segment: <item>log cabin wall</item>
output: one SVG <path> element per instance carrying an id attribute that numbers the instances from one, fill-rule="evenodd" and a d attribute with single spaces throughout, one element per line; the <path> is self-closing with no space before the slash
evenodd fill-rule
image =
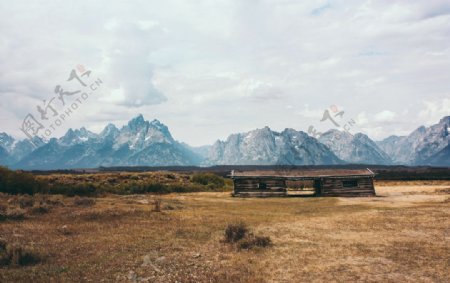
<path id="1" fill-rule="evenodd" d="M 286 188 L 286 184 L 285 180 L 279 179 L 250 178 L 248 179 L 234 179 L 234 193 L 249 192 L 254 192 L 267 191 L 284 189 Z"/>
<path id="2" fill-rule="evenodd" d="M 234 195 L 247 196 L 282 196 L 289 195 L 287 188 L 287 184 L 294 182 L 313 182 L 315 192 L 315 196 L 376 196 L 373 181 L 375 174 L 369 169 L 366 170 L 334 170 L 330 171 L 322 170 L 313 170 L 301 172 L 292 172 L 262 171 L 257 173 L 253 172 L 246 173 L 232 171 L 230 176 L 233 180 L 234 184 Z"/>
<path id="3" fill-rule="evenodd" d="M 373 182 L 373 178 L 368 177 L 366 178 L 324 178 L 321 183 L 320 194 L 322 196 L 375 196 L 375 192 Z"/>

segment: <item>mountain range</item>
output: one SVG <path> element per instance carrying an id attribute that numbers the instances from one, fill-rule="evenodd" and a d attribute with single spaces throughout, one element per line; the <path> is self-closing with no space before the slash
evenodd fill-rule
<path id="1" fill-rule="evenodd" d="M 142 115 L 138 115 L 120 129 L 112 124 L 107 125 L 98 135 L 83 128 L 74 130 L 70 128 L 65 135 L 59 138 L 52 138 L 47 143 L 36 137 L 32 140 L 17 140 L 5 133 L 0 133 L 0 165 L 27 170 L 42 170 L 82 168 L 93 168 L 103 166 L 177 166 L 197 165 L 201 166 L 224 165 L 319 165 L 350 164 L 378 164 L 387 165 L 392 164 L 415 165 L 450 166 L 450 116 L 445 117 L 438 123 L 429 127 L 420 127 L 407 136 L 391 136 L 381 141 L 374 142 L 366 135 L 359 133 L 353 135 L 349 133 L 336 130 L 330 130 L 322 134 L 316 139 L 301 131 L 286 129 L 281 132 L 272 131 L 269 127 L 231 135 L 224 141 L 219 140 L 210 146 L 192 147 L 173 138 L 168 128 L 158 120 L 146 121 Z M 36 148 L 35 144 L 41 145 Z"/>
<path id="2" fill-rule="evenodd" d="M 393 157 L 393 162 L 397 164 L 416 165 L 450 165 L 449 145 L 450 141 L 450 137 L 449 133 L 450 129 L 450 116 L 446 116 L 440 120 L 437 124 L 427 127 L 422 126 L 417 129 L 407 136 L 391 136 L 377 143 L 380 148 L 389 155 Z"/>
<path id="3" fill-rule="evenodd" d="M 379 146 L 366 135 L 361 133 L 358 133 L 354 135 L 344 131 L 340 131 L 333 129 L 321 134 L 318 140 L 331 149 L 340 159 L 353 164 L 376 164 L 385 165 L 390 164 L 393 162 L 389 155 L 384 152 Z"/>
<path id="4" fill-rule="evenodd" d="M 339 164 L 343 162 L 327 147 L 316 139 L 307 135 L 306 133 L 292 129 L 286 129 L 280 133 L 273 131 L 268 127 L 262 129 L 258 129 L 245 133 L 234 134 L 228 137 L 227 141 L 217 141 L 210 149 L 206 158 L 207 165 L 310 165 Z"/>

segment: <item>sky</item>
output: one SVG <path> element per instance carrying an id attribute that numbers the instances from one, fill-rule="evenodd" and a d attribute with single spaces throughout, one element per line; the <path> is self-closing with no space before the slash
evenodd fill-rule
<path id="1" fill-rule="evenodd" d="M 267 126 L 276 131 L 291 128 L 307 132 L 309 128 L 321 132 L 333 128 L 365 133 L 374 140 L 380 140 L 393 134 L 406 135 L 421 125 L 431 126 L 450 113 L 450 1 L 300 1 L 294 0 L 264 1 L 252 0 L 78 1 L 0 1 L 0 132 L 6 132 L 18 138 L 26 138 L 24 121 L 31 116 L 43 127 L 33 134 L 59 137 L 69 129 L 84 127 L 98 133 L 110 122 L 120 127 L 139 114 L 150 120 L 157 119 L 168 126 L 175 139 L 196 146 L 214 143 L 218 139 L 225 140 L 231 133 L 244 132 Z M 57 86 L 65 91 L 81 91 L 72 95 L 54 92 Z M 80 80 L 68 80 L 73 69 Z M 325 110 L 329 111 L 331 119 L 322 121 Z M 73 102 L 78 107 L 67 113 Z M 47 110 L 43 117 L 37 107 Z M 69 113 L 62 121 L 60 114 Z"/>

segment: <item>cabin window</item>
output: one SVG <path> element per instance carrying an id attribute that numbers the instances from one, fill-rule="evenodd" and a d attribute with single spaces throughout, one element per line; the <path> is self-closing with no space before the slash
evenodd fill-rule
<path id="1" fill-rule="evenodd" d="M 346 180 L 342 181 L 342 184 L 344 188 L 354 187 L 358 187 L 358 183 L 357 180 Z"/>
<path id="2" fill-rule="evenodd" d="M 264 190 L 267 189 L 267 184 L 262 182 L 261 182 L 259 183 L 258 184 L 258 189 Z"/>

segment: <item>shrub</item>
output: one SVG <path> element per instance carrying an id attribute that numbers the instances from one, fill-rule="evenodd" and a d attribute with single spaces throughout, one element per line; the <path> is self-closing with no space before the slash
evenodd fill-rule
<path id="1" fill-rule="evenodd" d="M 132 182 L 128 184 L 122 184 L 121 187 L 120 191 L 125 193 L 132 194 L 154 193 L 168 193 L 170 192 L 167 187 L 166 185 L 159 183 L 149 183 L 145 184 L 133 182 Z"/>
<path id="2" fill-rule="evenodd" d="M 163 209 L 166 210 L 176 210 L 174 209 L 176 208 L 171 205 L 165 205 Z"/>
<path id="3" fill-rule="evenodd" d="M 36 179 L 32 174 L 19 171 L 14 171 L 10 170 L 5 167 L 0 167 L 0 192 L 11 194 L 33 194 L 39 192 L 46 192 L 46 184 L 43 182 Z"/>
<path id="4" fill-rule="evenodd" d="M 172 174 L 166 174 L 166 178 L 168 179 L 175 180 L 176 178 L 176 176 Z"/>
<path id="5" fill-rule="evenodd" d="M 49 212 L 50 210 L 49 206 L 48 206 L 45 204 L 36 204 L 30 209 L 30 213 L 33 214 L 44 214 Z"/>
<path id="6" fill-rule="evenodd" d="M 6 206 L 0 206 L 0 221 L 3 221 L 7 219 L 6 213 L 7 209 Z"/>
<path id="7" fill-rule="evenodd" d="M 155 199 L 154 202 L 154 207 L 152 211 L 155 212 L 161 212 L 161 199 Z"/>
<path id="8" fill-rule="evenodd" d="M 139 180 L 140 179 L 138 175 L 131 175 L 129 178 L 132 180 Z"/>
<path id="9" fill-rule="evenodd" d="M 95 204 L 95 200 L 90 198 L 84 198 L 86 197 L 81 198 L 77 196 L 77 197 L 74 198 L 73 204 L 76 206 L 82 206 L 86 207 L 93 206 Z"/>
<path id="10" fill-rule="evenodd" d="M 132 194 L 138 194 L 149 193 L 158 194 L 179 193 L 185 193 L 190 192 L 205 191 L 203 186 L 188 184 L 187 185 L 183 184 L 167 184 L 156 182 L 151 183 L 143 184 L 134 183 L 123 185 L 121 189 L 118 190 L 118 192 Z"/>
<path id="11" fill-rule="evenodd" d="M 225 182 L 223 178 L 212 173 L 197 173 L 192 176 L 192 182 L 203 185 L 208 185 L 212 188 L 219 188 L 224 186 Z"/>
<path id="12" fill-rule="evenodd" d="M 4 212 L 0 212 L 0 220 L 21 220 L 25 219 L 26 212 L 24 209 L 18 208 L 9 208 Z"/>
<path id="13" fill-rule="evenodd" d="M 70 229 L 69 229 L 68 225 L 64 225 L 62 226 L 58 228 L 57 227 L 57 231 L 63 235 L 68 236 L 74 234 L 74 232 Z"/>
<path id="14" fill-rule="evenodd" d="M 6 248 L 7 244 L 6 240 L 3 240 L 5 239 L 0 238 L 0 253 L 2 253 L 6 251 Z"/>
<path id="15" fill-rule="evenodd" d="M 182 193 L 195 192 L 204 191 L 204 189 L 202 186 L 190 184 L 189 185 L 177 184 L 172 184 L 167 186 L 167 191 L 169 192 Z"/>
<path id="16" fill-rule="evenodd" d="M 229 224 L 226 228 L 224 241 L 227 243 L 235 243 L 239 241 L 245 237 L 248 231 L 247 225 L 242 222 L 238 222 L 240 223 L 233 224 Z"/>
<path id="17" fill-rule="evenodd" d="M 230 224 L 226 227 L 225 232 L 224 243 L 234 244 L 239 250 L 245 249 L 247 250 L 256 247 L 269 247 L 272 243 L 270 237 L 264 236 L 258 236 L 251 233 L 245 223 L 240 222 L 235 224 Z"/>
<path id="18" fill-rule="evenodd" d="M 96 188 L 93 184 L 83 183 L 81 184 L 69 184 L 67 185 L 57 184 L 50 186 L 49 191 L 50 193 L 55 194 L 60 194 L 68 196 L 93 196 L 97 194 Z"/>
<path id="19" fill-rule="evenodd" d="M 267 247 L 271 245 L 272 243 L 270 237 L 264 236 L 256 236 L 252 234 L 250 235 L 239 242 L 238 247 L 240 249 L 248 249 L 246 250 L 256 247 Z"/>
<path id="20" fill-rule="evenodd" d="M 170 191 L 166 185 L 159 183 L 150 183 L 145 186 L 145 192 L 150 193 L 169 193 Z"/>
<path id="21" fill-rule="evenodd" d="M 7 242 L 4 239 L 0 238 L 0 267 L 9 264 L 9 260 L 6 255 Z"/>
<path id="22" fill-rule="evenodd" d="M 43 257 L 37 252 L 31 249 L 25 248 L 17 244 L 13 245 L 6 244 L 3 240 L 0 244 L 0 266 L 12 265 L 15 266 L 22 266 L 35 264 L 41 261 Z"/>
<path id="23" fill-rule="evenodd" d="M 25 208 L 32 207 L 34 204 L 34 200 L 31 196 L 27 195 L 21 195 L 14 199 L 12 199 L 12 202 L 17 205 L 21 208 Z"/>
<path id="24" fill-rule="evenodd" d="M 58 174 L 47 176 L 41 176 L 35 177 L 34 175 L 20 171 L 12 171 L 4 167 L 0 167 L 0 193 L 4 192 L 8 194 L 33 194 L 37 193 L 50 194 L 59 194 L 67 196 L 82 196 L 89 197 L 107 193 L 122 194 L 141 194 L 146 193 L 163 194 L 175 192 L 180 193 L 221 190 L 229 186 L 230 181 L 211 173 L 197 173 L 192 176 L 184 175 L 179 175 L 175 173 L 167 173 L 150 175 L 130 174 L 118 174 L 114 176 L 107 175 L 105 176 L 70 175 Z M 32 204 L 26 204 L 22 207 L 32 207 Z"/>
<path id="25" fill-rule="evenodd" d="M 45 205 L 46 204 L 50 206 L 64 206 L 64 202 L 60 199 L 46 199 L 45 201 Z"/>

